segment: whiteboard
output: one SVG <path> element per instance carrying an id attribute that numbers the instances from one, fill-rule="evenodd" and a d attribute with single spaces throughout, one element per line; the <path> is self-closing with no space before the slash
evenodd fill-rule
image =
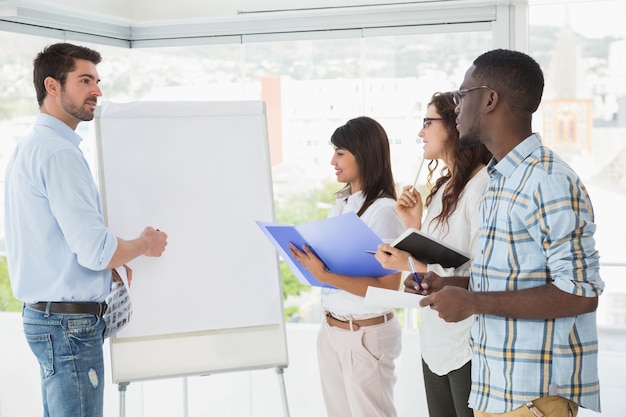
<path id="1" fill-rule="evenodd" d="M 168 247 L 161 258 L 139 257 L 128 264 L 133 270 L 133 280 L 130 288 L 133 310 L 131 322 L 111 339 L 112 378 L 115 383 L 287 365 L 288 360 L 278 259 L 274 250 L 256 224 L 257 220 L 274 221 L 272 185 L 264 102 L 257 101 L 197 102 L 169 102 L 165 101 L 118 103 L 103 101 L 96 113 L 99 181 L 107 224 L 115 235 L 124 239 L 135 239 L 147 225 L 168 233 Z"/>

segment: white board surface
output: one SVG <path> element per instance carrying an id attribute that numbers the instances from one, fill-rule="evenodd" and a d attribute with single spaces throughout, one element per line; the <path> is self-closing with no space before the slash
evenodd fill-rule
<path id="1" fill-rule="evenodd" d="M 254 221 L 273 221 L 273 197 L 264 103 L 259 101 L 223 102 L 149 102 L 115 103 L 103 101 L 96 114 L 100 185 L 107 224 L 118 237 L 132 240 L 148 225 L 168 233 L 168 247 L 161 258 L 140 257 L 132 261 L 133 279 L 130 289 L 133 305 L 133 315 L 129 324 L 110 340 L 113 382 L 119 382 L 288 365 L 278 258 Z"/>

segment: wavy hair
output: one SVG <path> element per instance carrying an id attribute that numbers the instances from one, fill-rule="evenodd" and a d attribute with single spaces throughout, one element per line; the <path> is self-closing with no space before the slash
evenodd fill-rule
<path id="1" fill-rule="evenodd" d="M 432 187 L 425 203 L 427 208 L 436 192 L 449 181 L 443 192 L 442 203 L 442 211 L 433 219 L 438 225 L 447 224 L 450 216 L 456 209 L 458 200 L 464 188 L 471 178 L 477 167 L 488 163 L 492 155 L 482 143 L 468 147 L 461 147 L 459 140 L 459 133 L 456 127 L 456 116 L 452 93 L 434 93 L 428 106 L 434 106 L 440 116 L 448 134 L 448 139 L 446 143 L 448 157 L 454 161 L 454 168 L 452 173 L 448 167 L 441 169 L 441 175 L 432 186 L 431 182 L 434 173 L 439 164 L 439 160 L 431 160 L 428 165 L 428 184 Z"/>

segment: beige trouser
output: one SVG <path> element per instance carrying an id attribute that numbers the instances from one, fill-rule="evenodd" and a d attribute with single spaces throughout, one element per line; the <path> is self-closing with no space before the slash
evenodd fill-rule
<path id="1" fill-rule="evenodd" d="M 318 337 L 318 357 L 322 390 L 328 417 L 396 417 L 397 413 L 393 401 L 393 391 L 396 380 L 394 361 L 399 355 L 401 350 L 401 327 L 398 318 L 394 317 L 385 323 L 369 326 L 364 326 L 355 331 L 347 330 L 331 326 L 324 319 Z"/>
<path id="2" fill-rule="evenodd" d="M 525 405 L 518 408 L 512 411 L 504 413 L 490 413 L 474 410 L 474 417 L 539 417 L 542 415 L 546 417 L 577 417 L 578 408 L 577 404 L 562 397 L 554 396 L 549 396 L 547 397 L 542 397 L 532 401 L 535 408 L 534 412 Z"/>

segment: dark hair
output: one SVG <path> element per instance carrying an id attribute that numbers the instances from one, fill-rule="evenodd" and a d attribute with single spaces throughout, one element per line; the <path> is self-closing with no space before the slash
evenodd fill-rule
<path id="1" fill-rule="evenodd" d="M 461 147 L 459 141 L 459 133 L 456 127 L 456 116 L 452 93 L 434 93 L 428 106 L 434 106 L 439 114 L 448 133 L 448 138 L 446 142 L 447 152 L 454 162 L 454 168 L 452 174 L 446 166 L 442 170 L 442 175 L 437 179 L 424 203 L 428 206 L 436 192 L 449 180 L 448 184 L 445 188 L 442 199 L 442 211 L 433 220 L 438 224 L 445 223 L 456 208 L 459 197 L 465 186 L 478 166 L 488 163 L 492 155 L 483 144 L 478 144 L 468 147 Z M 429 170 L 428 179 L 429 184 L 438 165 L 438 160 L 431 160 L 428 165 Z"/>
<path id="2" fill-rule="evenodd" d="M 359 167 L 360 180 L 365 200 L 357 215 L 361 216 L 372 203 L 379 197 L 389 197 L 397 199 L 392 172 L 389 142 L 386 132 L 378 122 L 371 118 L 363 116 L 349 120 L 345 125 L 338 127 L 332 135 L 330 141 L 336 148 L 345 149 L 353 154 Z"/>
<path id="3" fill-rule="evenodd" d="M 39 53 L 33 61 L 33 80 L 36 92 L 37 102 L 41 106 L 47 94 L 44 84 L 44 80 L 48 77 L 52 77 L 60 82 L 61 86 L 65 85 L 67 74 L 76 68 L 75 59 L 82 59 L 87 60 L 97 65 L 101 62 L 101 55 L 96 51 L 82 46 L 78 46 L 68 43 L 57 43 L 46 47 L 43 51 Z"/>
<path id="4" fill-rule="evenodd" d="M 475 67 L 472 76 L 482 85 L 486 85 L 498 92 L 510 106 L 512 111 L 531 114 L 536 111 L 541 101 L 544 87 L 544 76 L 539 64 L 531 57 L 521 52 L 503 49 L 497 49 L 484 53 L 476 58 L 473 63 Z"/>

